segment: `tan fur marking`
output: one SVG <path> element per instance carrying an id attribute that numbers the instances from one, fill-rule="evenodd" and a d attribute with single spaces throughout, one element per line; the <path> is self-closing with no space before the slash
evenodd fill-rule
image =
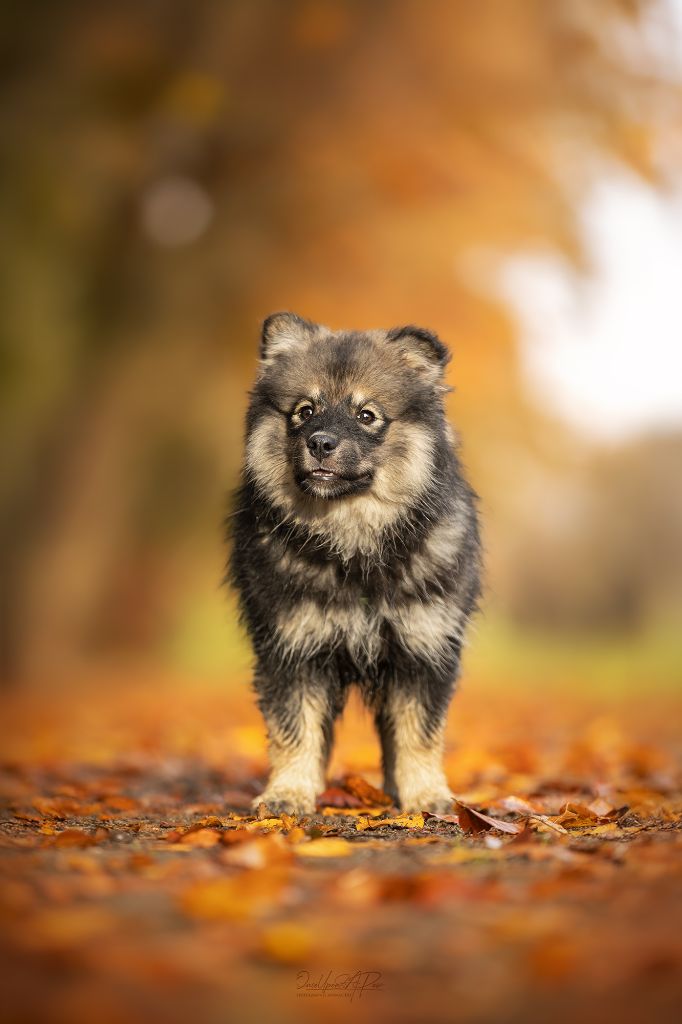
<path id="1" fill-rule="evenodd" d="M 279 498 L 283 493 L 291 474 L 283 448 L 285 440 L 285 429 L 280 416 L 273 411 L 262 417 L 251 432 L 246 448 L 246 471 L 261 492 Z"/>
<path id="2" fill-rule="evenodd" d="M 431 563 L 442 565 L 450 564 L 461 546 L 461 542 L 466 532 L 467 523 L 463 509 L 459 509 L 460 514 L 457 518 L 453 517 L 433 525 L 426 540 L 426 549 Z"/>
<path id="3" fill-rule="evenodd" d="M 271 772 L 265 792 L 254 800 L 254 805 L 285 802 L 297 813 L 314 813 L 316 797 L 324 788 L 323 720 L 325 708 L 324 699 L 313 693 L 305 692 L 302 697 L 300 712 L 298 738 L 293 742 L 280 734 L 275 721 L 267 720 L 269 741 L 268 748 L 271 767 Z"/>
<path id="4" fill-rule="evenodd" d="M 325 646 L 335 647 L 343 642 L 355 657 L 369 661 L 377 656 L 380 641 L 379 628 L 379 619 L 373 610 L 363 605 L 346 608 L 333 605 L 320 606 L 316 601 L 300 601 L 294 609 L 279 617 L 277 623 L 278 641 L 285 651 L 309 656 Z"/>
<path id="5" fill-rule="evenodd" d="M 433 579 L 435 571 L 456 565 L 461 542 L 466 532 L 466 522 L 463 517 L 459 519 L 452 519 L 433 525 L 424 543 L 424 551 L 413 554 L 403 574 L 404 590 L 407 594 L 415 592 L 414 585 Z"/>
<path id="6" fill-rule="evenodd" d="M 433 472 L 433 436 L 430 430 L 420 425 L 395 421 L 389 428 L 382 454 L 382 463 L 375 476 L 373 492 L 383 501 L 400 507 L 391 510 L 396 515 L 404 509 L 404 503 L 417 497 L 425 490 L 431 480 Z"/>
<path id="7" fill-rule="evenodd" d="M 453 602 L 434 596 L 426 604 L 418 600 L 399 604 L 395 607 L 386 607 L 385 616 L 392 623 L 404 646 L 415 654 L 433 661 L 438 661 L 446 655 L 449 647 L 449 637 L 453 636 L 461 637 L 463 624 L 461 611 Z"/>
<path id="8" fill-rule="evenodd" d="M 452 802 L 453 796 L 449 789 L 442 765 L 444 738 L 444 724 L 430 741 L 424 740 L 424 717 L 422 707 L 414 697 L 401 693 L 395 693 L 388 698 L 387 710 L 393 722 L 395 751 L 394 780 L 402 809 L 409 811 L 417 811 L 437 807 L 444 809 Z"/>
<path id="9" fill-rule="evenodd" d="M 277 568 L 282 572 L 305 580 L 309 585 L 326 592 L 334 585 L 336 574 L 333 565 L 316 566 L 312 576 L 310 567 L 302 560 L 298 558 L 291 552 L 284 549 L 277 561 Z"/>

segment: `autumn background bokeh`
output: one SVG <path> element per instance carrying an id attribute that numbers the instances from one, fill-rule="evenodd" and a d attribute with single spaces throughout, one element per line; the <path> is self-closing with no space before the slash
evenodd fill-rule
<path id="1" fill-rule="evenodd" d="M 339 1021 L 598 1024 L 678 1021 L 682 956 L 680 715 L 682 666 L 682 0 L 60 0 L 3 3 L 0 39 L 0 458 L 0 734 L 0 954 L 3 1021 L 110 1024 Z M 449 413 L 460 434 L 467 474 L 480 495 L 486 558 L 485 597 L 467 648 L 444 751 L 453 815 L 401 814 L 381 792 L 380 753 L 369 715 L 350 702 L 315 816 L 264 818 L 265 732 L 249 687 L 251 655 L 223 576 L 223 522 L 241 462 L 243 419 L 264 316 L 282 308 L 338 328 L 424 324 L 451 346 Z M 380 972 L 384 989 L 357 1001 L 298 999 L 300 972 Z"/>
<path id="2" fill-rule="evenodd" d="M 57 5 L 11 4 L 3 15 L 2 216 L 2 592 L 3 675 L 7 680 L 102 679 L 129 666 L 193 683 L 247 678 L 250 652 L 236 622 L 234 601 L 221 590 L 225 496 L 237 479 L 247 389 L 254 373 L 260 320 L 275 309 L 291 309 L 337 328 L 419 323 L 436 330 L 453 349 L 449 411 L 462 436 L 464 462 L 481 497 L 487 560 L 487 597 L 465 661 L 466 676 L 541 687 L 557 682 L 613 692 L 674 684 L 682 664 L 674 621 L 682 590 L 682 403 L 657 408 L 657 395 L 680 381 L 663 347 L 679 346 L 680 313 L 672 286 L 664 308 L 651 284 L 672 272 L 641 252 L 643 302 L 651 302 L 650 329 L 610 350 L 597 330 L 605 286 L 595 239 L 632 254 L 637 284 L 638 220 L 660 224 L 682 268 L 682 111 L 679 4 L 655 0 L 456 2 L 297 0 L 89 3 L 69 0 Z M 571 362 L 569 328 L 588 320 L 578 372 Z M 623 285 L 609 300 L 629 311 L 633 297 Z"/>

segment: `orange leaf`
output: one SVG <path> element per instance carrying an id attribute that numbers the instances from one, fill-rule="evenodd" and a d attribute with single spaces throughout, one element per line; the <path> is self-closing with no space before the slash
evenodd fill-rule
<path id="1" fill-rule="evenodd" d="M 420 813 L 415 814 L 409 814 L 399 815 L 395 817 L 365 819 L 364 828 L 375 829 L 387 825 L 402 828 L 409 828 L 420 829 L 424 827 L 424 816 Z M 358 827 L 356 822 L 356 829 Z"/>
<path id="2" fill-rule="evenodd" d="M 46 845 L 61 847 L 87 847 L 96 845 L 108 838 L 109 832 L 103 828 L 97 828 L 94 833 L 90 833 L 78 828 L 69 828 L 57 833 L 46 840 Z"/>
<path id="3" fill-rule="evenodd" d="M 207 848 L 218 844 L 221 840 L 221 833 L 215 829 L 209 828 L 201 828 L 189 832 L 180 838 L 179 842 L 183 845 L 201 848 Z"/>
<path id="4" fill-rule="evenodd" d="M 327 789 L 318 797 L 317 802 L 318 807 L 351 808 L 357 808 L 362 806 L 362 801 L 352 793 L 345 790 L 339 787 L 331 787 Z"/>
<path id="5" fill-rule="evenodd" d="M 343 786 L 345 790 L 360 800 L 363 804 L 389 806 L 392 804 L 392 799 L 387 794 L 373 786 L 360 776 L 356 775 L 346 775 L 343 781 Z"/>

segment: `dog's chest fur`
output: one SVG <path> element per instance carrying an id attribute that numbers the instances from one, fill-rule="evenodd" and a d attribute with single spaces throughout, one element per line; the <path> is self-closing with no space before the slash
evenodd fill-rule
<path id="1" fill-rule="evenodd" d="M 457 560 L 466 529 L 455 515 L 408 542 L 388 542 L 372 555 L 358 553 L 344 558 L 308 538 L 280 536 L 264 529 L 259 535 L 259 546 L 271 574 L 273 595 L 279 592 L 284 599 L 273 603 L 273 639 L 283 655 L 297 660 L 325 651 L 345 651 L 357 665 L 369 666 L 399 649 L 415 658 L 438 662 L 461 637 L 466 612 L 458 599 Z"/>

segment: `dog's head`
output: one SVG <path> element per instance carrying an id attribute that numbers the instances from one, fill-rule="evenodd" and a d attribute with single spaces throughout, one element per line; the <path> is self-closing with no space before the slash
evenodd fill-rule
<path id="1" fill-rule="evenodd" d="M 444 369 L 450 354 L 434 333 L 414 326 L 365 332 L 332 330 L 289 313 L 277 313 L 267 318 L 263 326 L 259 377 L 253 392 L 247 427 L 247 471 L 259 489 L 273 501 L 289 508 L 303 498 L 332 503 L 362 493 L 384 502 L 403 503 L 417 498 L 433 476 L 436 448 L 447 432 L 442 403 Z"/>

